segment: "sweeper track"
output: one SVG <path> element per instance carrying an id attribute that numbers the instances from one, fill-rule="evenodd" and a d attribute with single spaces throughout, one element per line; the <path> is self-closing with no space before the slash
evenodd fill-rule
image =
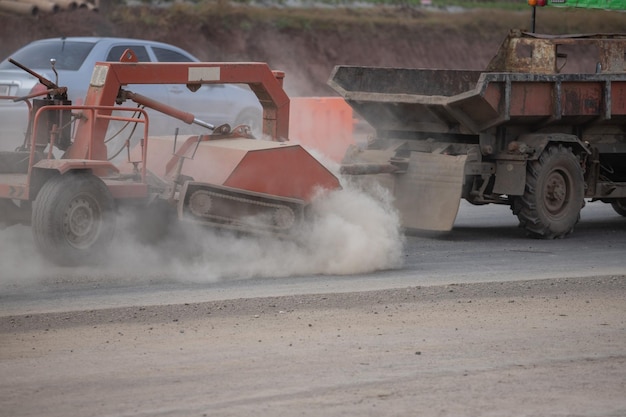
<path id="1" fill-rule="evenodd" d="M 304 219 L 304 204 L 299 200 L 272 196 L 262 193 L 248 192 L 229 187 L 209 186 L 205 183 L 187 182 L 182 188 L 178 208 L 180 218 L 185 221 L 189 221 L 211 226 L 254 233 L 287 234 Z"/>

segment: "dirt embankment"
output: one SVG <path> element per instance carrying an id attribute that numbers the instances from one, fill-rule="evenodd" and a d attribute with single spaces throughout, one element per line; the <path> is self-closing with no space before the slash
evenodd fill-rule
<path id="1" fill-rule="evenodd" d="M 184 48 L 206 61 L 261 61 L 286 72 L 286 89 L 291 96 L 333 94 L 326 82 L 333 67 L 337 64 L 438 68 L 483 69 L 510 28 L 529 28 L 531 24 L 531 10 L 521 12 L 485 11 L 448 12 L 436 11 L 385 9 L 362 10 L 352 9 L 322 10 L 304 10 L 228 8 L 209 9 L 194 13 L 181 9 L 122 8 L 95 13 L 85 10 L 48 15 L 37 18 L 0 14 L 0 57 L 7 57 L 16 49 L 35 39 L 62 36 L 112 36 L 142 38 L 168 42 Z M 561 10 L 546 10 L 537 14 L 537 31 L 548 33 L 615 32 L 626 28 L 626 13 Z"/>

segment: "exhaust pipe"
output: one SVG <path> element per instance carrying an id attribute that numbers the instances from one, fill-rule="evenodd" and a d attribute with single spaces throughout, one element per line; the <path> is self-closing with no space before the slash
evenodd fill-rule
<path id="1" fill-rule="evenodd" d="M 37 6 L 40 12 L 51 13 L 56 13 L 61 10 L 60 9 L 59 5 L 53 2 L 46 0 L 23 0 L 24 3 L 31 4 Z"/>
<path id="2" fill-rule="evenodd" d="M 0 0 L 0 11 L 5 11 L 18 14 L 36 16 L 40 13 L 56 13 L 60 11 L 73 11 L 79 9 L 86 9 L 97 12 L 99 11 L 99 1 L 90 0 L 53 0 Z"/>
<path id="3" fill-rule="evenodd" d="M 79 3 L 77 1 L 73 0 L 56 0 L 56 4 L 63 10 L 67 10 L 71 11 L 75 10 L 79 7 Z"/>
<path id="4" fill-rule="evenodd" d="M 98 8 L 96 4 L 92 2 L 84 0 L 55 0 L 55 3 L 59 5 L 63 10 L 67 10 L 71 11 L 81 9 L 86 9 L 94 11 L 98 11 Z"/>
<path id="5" fill-rule="evenodd" d="M 0 0 L 0 10 L 6 11 L 23 15 L 37 16 L 39 12 L 39 9 L 36 5 L 28 3 L 20 2 L 12 0 Z"/>

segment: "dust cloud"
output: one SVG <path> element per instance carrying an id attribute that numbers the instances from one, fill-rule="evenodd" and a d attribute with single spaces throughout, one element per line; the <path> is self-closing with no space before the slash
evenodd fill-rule
<path id="1" fill-rule="evenodd" d="M 336 275 L 353 274 L 400 267 L 402 258 L 403 236 L 400 230 L 398 217 L 392 207 L 391 196 L 383 188 L 366 193 L 343 180 L 343 190 L 328 192 L 321 192 L 312 204 L 309 219 L 300 226 L 293 238 L 281 239 L 275 237 L 242 235 L 186 223 L 181 224 L 174 232 L 149 244 L 142 243 L 130 231 L 133 217 L 123 214 L 119 216 L 115 240 L 106 258 L 100 266 L 79 268 L 57 267 L 37 254 L 29 226 L 14 226 L 0 230 L 0 287 L 40 284 L 50 284 L 61 281 L 76 282 L 80 285 L 98 285 L 103 282 L 171 281 L 204 282 L 261 277 L 279 277 L 327 274 Z"/>
<path id="2" fill-rule="evenodd" d="M 41 257 L 36 250 L 30 228 L 22 225 L 16 225 L 4 229 L 0 229 L 0 289 L 5 286 L 15 284 L 28 284 L 39 281 L 41 275 L 51 267 Z"/>
<path id="3" fill-rule="evenodd" d="M 333 192 L 319 196 L 313 204 L 311 218 L 298 231 L 292 239 L 281 240 L 273 238 L 243 238 L 230 235 L 213 235 L 203 234 L 194 238 L 203 249 L 199 259 L 195 261 L 195 273 L 188 275 L 196 278 L 215 280 L 226 277 L 279 277 L 297 275 L 333 274 L 341 275 L 367 272 L 399 266 L 402 252 L 402 239 L 399 231 L 397 218 L 389 208 L 367 195 L 354 189 L 345 189 L 340 192 Z"/>

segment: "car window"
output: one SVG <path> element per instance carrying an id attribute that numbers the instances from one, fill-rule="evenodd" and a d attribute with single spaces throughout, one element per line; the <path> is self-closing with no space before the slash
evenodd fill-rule
<path id="1" fill-rule="evenodd" d="M 65 41 L 60 38 L 58 42 L 45 42 L 32 44 L 18 51 L 11 56 L 14 60 L 32 69 L 51 69 L 50 59 L 56 59 L 55 67 L 60 70 L 78 70 L 93 47 L 95 43 L 83 42 Z M 0 69 L 13 69 L 18 68 L 6 60 L 0 64 Z"/>
<path id="2" fill-rule="evenodd" d="M 106 61 L 119 62 L 122 55 L 126 49 L 131 49 L 135 54 L 139 62 L 149 62 L 151 61 L 147 51 L 144 46 L 136 45 L 118 45 L 111 48 L 107 56 Z"/>
<path id="3" fill-rule="evenodd" d="M 153 51 L 155 54 L 159 62 L 194 62 L 189 57 L 178 52 L 173 50 L 159 47 L 152 47 Z"/>

